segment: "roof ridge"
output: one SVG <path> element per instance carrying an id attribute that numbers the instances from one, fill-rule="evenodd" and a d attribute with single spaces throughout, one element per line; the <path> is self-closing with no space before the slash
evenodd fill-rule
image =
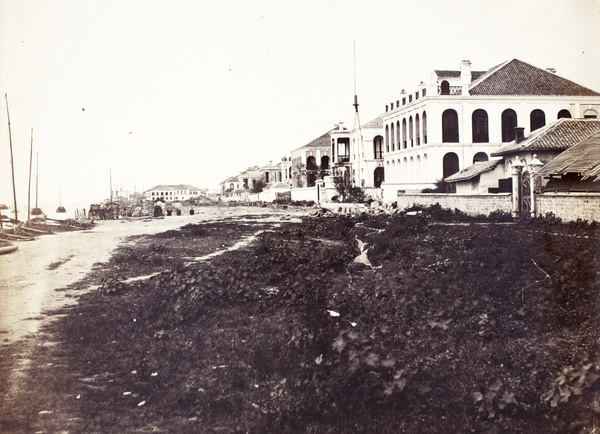
<path id="1" fill-rule="evenodd" d="M 469 88 L 469 94 L 474 95 L 519 96 L 531 96 L 535 95 L 542 96 L 600 96 L 600 93 L 550 71 L 538 67 L 515 58 L 491 69 L 476 81 L 472 82 Z"/>
<path id="2" fill-rule="evenodd" d="M 470 88 L 474 87 L 505 66 L 514 60 L 518 60 L 516 59 L 512 59 L 503 62 L 489 69 L 481 76 L 476 80 L 474 80 L 469 86 L 469 90 Z"/>

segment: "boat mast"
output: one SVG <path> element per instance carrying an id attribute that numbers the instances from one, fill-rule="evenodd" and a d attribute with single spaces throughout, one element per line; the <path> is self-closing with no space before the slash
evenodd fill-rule
<path id="1" fill-rule="evenodd" d="M 35 199 L 36 216 L 37 216 L 39 212 L 38 203 L 38 184 L 39 164 L 39 154 L 40 153 L 36 152 L 36 201 Z"/>
<path id="2" fill-rule="evenodd" d="M 30 166 L 29 173 L 28 194 L 28 220 L 30 220 L 31 216 L 31 211 L 30 213 L 31 208 L 30 205 L 31 187 L 32 167 L 32 160 L 33 140 L 33 127 L 31 130 L 31 137 L 30 158 Z"/>
<path id="3" fill-rule="evenodd" d="M 17 197 L 16 196 L 15 180 L 14 163 L 12 141 L 11 133 L 10 120 L 7 95 L 5 92 L 5 97 L 7 109 L 8 127 L 10 148 L 11 162 L 12 178 L 13 190 L 14 206 L 15 220 L 18 221 Z"/>

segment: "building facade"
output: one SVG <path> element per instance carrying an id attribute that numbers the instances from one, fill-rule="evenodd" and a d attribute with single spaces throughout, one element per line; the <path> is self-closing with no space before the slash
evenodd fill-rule
<path id="1" fill-rule="evenodd" d="M 380 116 L 349 131 L 339 129 L 331 133 L 331 151 L 334 163 L 334 174 L 339 175 L 341 170 L 350 170 L 354 185 L 363 187 L 374 197 L 378 196 L 375 190 L 380 189 L 385 177 L 383 164 L 384 158 L 383 118 Z"/>
<path id="2" fill-rule="evenodd" d="M 383 123 L 385 180 L 382 185 L 385 201 L 391 202 L 396 199 L 398 191 L 417 192 L 427 188 L 434 188 L 437 182 L 454 174 L 477 162 L 489 161 L 492 153 L 504 144 L 515 140 L 515 128 L 521 127 L 526 135 L 557 119 L 564 118 L 596 118 L 600 116 L 600 94 L 559 76 L 555 72 L 538 68 L 516 59 L 512 59 L 486 71 L 472 71 L 470 61 L 461 61 L 459 70 L 434 70 L 427 82 L 421 82 L 417 89 L 410 92 L 402 91 L 400 97 L 386 106 L 382 119 Z"/>
<path id="3" fill-rule="evenodd" d="M 146 200 L 155 201 L 159 200 L 164 202 L 183 201 L 198 198 L 205 193 L 203 190 L 194 186 L 185 184 L 178 185 L 158 185 L 144 192 L 144 196 Z"/>
<path id="4" fill-rule="evenodd" d="M 290 174 L 289 179 L 293 188 L 314 187 L 317 180 L 331 173 L 331 147 L 330 143 L 333 134 L 339 130 L 346 131 L 341 123 L 331 130 L 305 145 L 291 151 L 290 160 L 285 162 Z"/>

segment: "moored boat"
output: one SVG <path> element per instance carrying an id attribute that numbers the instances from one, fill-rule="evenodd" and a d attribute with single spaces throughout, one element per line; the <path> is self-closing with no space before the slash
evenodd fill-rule
<path id="1" fill-rule="evenodd" d="M 18 249 L 18 246 L 10 245 L 6 246 L 0 246 L 0 255 L 7 254 L 12 252 Z"/>

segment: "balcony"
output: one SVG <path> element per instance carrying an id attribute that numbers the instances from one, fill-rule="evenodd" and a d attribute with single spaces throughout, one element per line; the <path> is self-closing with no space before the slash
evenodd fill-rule
<path id="1" fill-rule="evenodd" d="M 462 95 L 462 86 L 451 86 L 447 89 L 442 90 L 442 86 L 438 86 L 438 95 Z"/>

